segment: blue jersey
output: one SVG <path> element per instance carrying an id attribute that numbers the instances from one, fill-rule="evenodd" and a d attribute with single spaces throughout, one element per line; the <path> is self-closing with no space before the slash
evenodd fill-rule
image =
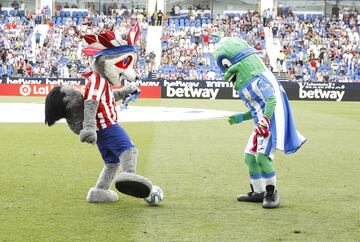
<path id="1" fill-rule="evenodd" d="M 270 122 L 270 129 L 272 136 L 272 147 L 283 151 L 288 154 L 296 152 L 306 140 L 296 129 L 293 117 L 286 93 L 281 85 L 270 71 L 266 71 L 254 78 L 242 86 L 238 93 L 241 98 L 244 102 L 246 106 L 250 111 L 254 120 L 256 125 L 264 113 L 266 98 L 275 95 L 277 101 L 275 110 Z"/>

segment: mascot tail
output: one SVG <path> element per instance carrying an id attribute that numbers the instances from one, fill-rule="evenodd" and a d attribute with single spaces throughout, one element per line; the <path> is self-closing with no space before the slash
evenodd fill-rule
<path id="1" fill-rule="evenodd" d="M 84 103 L 82 93 L 77 89 L 73 87 L 64 85 L 55 87 L 50 91 L 46 98 L 45 103 L 45 123 L 49 126 L 53 126 L 59 119 L 65 118 L 67 123 L 69 127 L 74 133 L 79 134 L 82 128 L 83 119 L 84 111 Z"/>
<path id="2" fill-rule="evenodd" d="M 61 92 L 61 86 L 57 86 L 50 91 L 46 98 L 45 103 L 45 123 L 49 126 L 51 126 L 55 124 L 55 122 L 63 118 L 66 118 L 66 107 L 64 101 L 63 103 L 64 96 L 65 98 L 65 93 Z"/>

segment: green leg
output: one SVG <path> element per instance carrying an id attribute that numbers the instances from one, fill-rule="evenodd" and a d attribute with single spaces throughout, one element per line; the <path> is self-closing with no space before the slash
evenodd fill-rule
<path id="1" fill-rule="evenodd" d="M 264 180 L 265 184 L 265 186 L 268 185 L 272 185 L 276 186 L 276 177 L 275 172 L 273 166 L 273 164 L 271 160 L 268 156 L 261 153 L 258 153 L 256 157 L 256 161 L 259 166 L 261 171 L 261 175 Z"/>
<path id="2" fill-rule="evenodd" d="M 248 167 L 251 183 L 252 186 L 254 190 L 254 192 L 259 193 L 260 193 L 266 190 L 265 189 L 262 177 L 262 173 L 261 168 L 257 162 L 255 156 L 247 153 L 245 153 L 244 160 L 245 158 L 245 162 Z"/>
<path id="3" fill-rule="evenodd" d="M 249 172 L 250 176 L 252 175 L 256 175 L 261 174 L 261 170 L 259 165 L 257 164 L 255 156 L 247 153 L 245 153 L 244 160 L 245 158 L 245 162 L 248 167 Z"/>

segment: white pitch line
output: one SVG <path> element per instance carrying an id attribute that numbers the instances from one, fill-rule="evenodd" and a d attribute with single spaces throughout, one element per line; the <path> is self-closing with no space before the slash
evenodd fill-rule
<path id="1" fill-rule="evenodd" d="M 202 109 L 184 108 L 162 107 L 131 106 L 127 109 L 119 112 L 119 122 L 144 122 L 148 121 L 152 122 L 163 121 L 176 121 L 199 120 L 219 118 L 229 116 L 234 114 L 233 112 L 216 110 Z M 24 103 L 0 103 L 0 123 L 44 123 L 45 116 L 44 115 L 44 104 Z"/>

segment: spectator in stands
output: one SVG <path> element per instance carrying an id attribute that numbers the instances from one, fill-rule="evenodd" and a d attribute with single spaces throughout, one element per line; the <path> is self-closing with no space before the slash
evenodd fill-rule
<path id="1" fill-rule="evenodd" d="M 312 59 L 310 62 L 311 77 L 312 75 L 313 77 L 316 73 L 318 64 L 316 60 L 317 59 Z"/>
<path id="2" fill-rule="evenodd" d="M 336 18 L 340 17 L 339 16 L 339 12 L 340 10 L 338 6 L 336 5 L 335 4 L 332 8 L 332 15 Z"/>
<path id="3" fill-rule="evenodd" d="M 174 12 L 175 16 L 178 16 L 180 14 L 181 8 L 177 3 L 174 8 Z"/>
<path id="4" fill-rule="evenodd" d="M 20 2 L 20 10 L 25 11 L 22 13 L 26 14 L 27 8 L 25 2 L 21 1 Z"/>
<path id="5" fill-rule="evenodd" d="M 50 71 L 50 77 L 58 77 L 58 68 L 53 64 L 50 65 L 50 69 L 51 73 Z"/>
<path id="6" fill-rule="evenodd" d="M 47 4 L 45 7 L 45 14 L 46 18 L 50 18 L 51 17 L 51 13 L 50 8 Z"/>
<path id="7" fill-rule="evenodd" d="M 157 13 L 157 25 L 160 26 L 162 25 L 163 15 L 162 11 L 160 9 Z"/>
<path id="8" fill-rule="evenodd" d="M 89 13 L 95 13 L 95 4 L 93 2 L 89 2 L 87 5 L 87 6 Z"/>
<path id="9" fill-rule="evenodd" d="M 2 49 L 1 51 L 0 49 L 0 57 L 3 63 L 6 63 L 7 51 L 6 49 Z"/>
<path id="10" fill-rule="evenodd" d="M 216 74 L 214 70 L 212 69 L 210 69 L 207 74 L 207 79 L 210 80 L 216 80 Z"/>
<path id="11" fill-rule="evenodd" d="M 277 66 L 281 68 L 278 70 L 282 71 L 283 69 L 284 62 L 285 58 L 285 54 L 284 54 L 283 50 L 280 50 L 279 54 L 278 55 L 277 60 L 279 64 L 279 65 Z"/>
<path id="12" fill-rule="evenodd" d="M 61 13 L 62 9 L 63 8 L 61 3 L 59 1 L 56 5 L 56 9 L 55 7 L 56 11 L 56 16 L 59 17 Z"/>
<path id="13" fill-rule="evenodd" d="M 156 12 L 154 12 L 151 16 L 151 21 L 150 25 L 155 26 L 157 16 L 156 18 Z"/>
<path id="14" fill-rule="evenodd" d="M 0 78 L 2 78 L 4 73 L 3 63 L 0 59 Z"/>
<path id="15" fill-rule="evenodd" d="M 26 65 L 25 69 L 26 73 L 27 76 L 32 77 L 32 73 L 33 75 L 32 71 L 33 71 L 32 65 L 27 62 Z"/>
<path id="16" fill-rule="evenodd" d="M 169 79 L 172 80 L 176 80 L 177 78 L 177 73 L 176 75 L 175 70 L 171 70 L 171 72 L 169 76 Z"/>
<path id="17" fill-rule="evenodd" d="M 175 10 L 174 5 L 171 9 L 170 14 L 170 16 L 175 16 Z"/>
<path id="18" fill-rule="evenodd" d="M 15 0 L 10 4 L 14 9 L 14 16 L 19 16 L 19 12 L 20 4 Z"/>
<path id="19" fill-rule="evenodd" d="M 272 30 L 273 37 L 276 38 L 277 36 L 278 30 L 278 26 L 277 25 L 273 25 Z"/>
<path id="20" fill-rule="evenodd" d="M 151 53 L 150 51 L 149 57 L 150 61 L 150 65 L 149 69 L 151 69 L 148 71 L 152 72 L 155 71 L 156 66 L 155 63 L 156 55 L 154 51 L 152 51 Z"/>
<path id="21" fill-rule="evenodd" d="M 39 31 L 38 29 L 35 34 L 35 38 L 36 46 L 38 47 L 40 45 L 41 37 L 42 36 L 40 32 Z"/>
<path id="22" fill-rule="evenodd" d="M 264 9 L 262 16 L 263 20 L 263 24 L 265 27 L 268 23 L 270 19 L 270 15 L 271 13 L 270 8 L 266 8 L 268 9 Z"/>

